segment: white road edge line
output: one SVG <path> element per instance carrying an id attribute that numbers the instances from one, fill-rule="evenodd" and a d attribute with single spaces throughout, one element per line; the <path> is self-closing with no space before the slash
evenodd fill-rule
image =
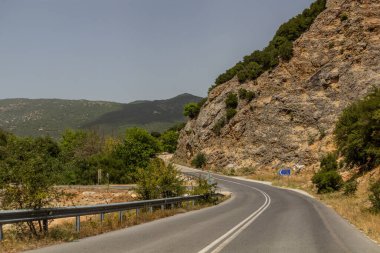
<path id="1" fill-rule="evenodd" d="M 199 253 L 205 253 L 209 251 L 215 247 L 220 243 L 221 243 L 218 247 L 213 250 L 212 253 L 216 253 L 223 249 L 226 246 L 235 238 L 245 229 L 261 214 L 270 206 L 271 201 L 270 196 L 263 191 L 257 188 L 236 182 L 219 178 L 216 178 L 219 180 L 228 182 L 241 185 L 255 190 L 259 192 L 265 197 L 265 201 L 263 205 L 249 216 L 234 227 L 228 231 L 223 235 L 198 252 Z M 224 242 L 222 241 L 225 240 Z"/>

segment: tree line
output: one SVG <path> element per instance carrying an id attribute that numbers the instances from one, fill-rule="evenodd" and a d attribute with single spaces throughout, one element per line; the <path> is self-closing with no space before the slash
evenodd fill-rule
<path id="1" fill-rule="evenodd" d="M 254 80 L 266 71 L 273 69 L 279 64 L 280 60 L 289 61 L 293 55 L 293 42 L 301 36 L 306 31 L 307 31 L 316 18 L 326 7 L 326 0 L 317 0 L 301 13 L 280 26 L 273 38 L 269 43 L 269 45 L 262 50 L 257 50 L 249 55 L 243 57 L 243 60 L 238 62 L 235 66 L 227 70 L 216 78 L 215 83 L 210 89 L 211 90 L 215 87 L 230 80 L 235 76 L 237 76 L 240 83 L 244 82 L 247 80 Z"/>

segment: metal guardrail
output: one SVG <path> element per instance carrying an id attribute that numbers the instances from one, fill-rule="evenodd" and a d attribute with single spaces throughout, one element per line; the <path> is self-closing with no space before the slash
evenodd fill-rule
<path id="1" fill-rule="evenodd" d="M 108 213 L 119 212 L 119 221 L 122 221 L 123 217 L 122 211 L 126 211 L 136 209 L 136 214 L 138 214 L 140 208 L 149 208 L 150 211 L 159 206 L 163 209 L 169 204 L 173 208 L 174 204 L 190 201 L 192 201 L 193 206 L 195 200 L 200 200 L 206 197 L 203 195 L 194 195 L 192 196 L 177 197 L 160 199 L 137 201 L 127 202 L 121 203 L 105 204 L 86 206 L 65 207 L 55 208 L 47 208 L 35 210 L 18 210 L 0 211 L 0 240 L 3 240 L 3 225 L 21 222 L 39 221 L 43 221 L 43 228 L 47 233 L 48 229 L 48 220 L 61 218 L 76 217 L 76 231 L 80 233 L 80 216 L 97 214 L 101 214 L 101 220 L 105 219 L 103 214 Z"/>

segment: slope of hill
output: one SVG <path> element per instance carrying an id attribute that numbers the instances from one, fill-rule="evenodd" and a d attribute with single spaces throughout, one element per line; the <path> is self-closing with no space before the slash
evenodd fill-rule
<path id="1" fill-rule="evenodd" d="M 122 105 L 119 109 L 105 114 L 83 126 L 87 128 L 99 128 L 108 131 L 112 129 L 122 129 L 133 126 L 140 126 L 150 131 L 163 131 L 176 123 L 185 121 L 183 114 L 183 108 L 185 104 L 192 102 L 197 102 L 201 100 L 201 98 L 188 94 L 182 94 L 173 98 L 165 100 L 145 101 L 137 101 L 127 104 Z"/>
<path id="2" fill-rule="evenodd" d="M 176 155 L 177 159 L 189 162 L 198 152 L 203 152 L 207 155 L 209 166 L 216 168 L 235 167 L 246 167 L 269 168 L 281 166 L 291 166 L 297 163 L 308 165 L 317 165 L 318 157 L 323 153 L 332 148 L 332 132 L 338 116 L 347 105 L 368 93 L 374 85 L 380 87 L 380 2 L 376 0 L 355 1 L 343 0 L 328 0 L 326 8 L 315 20 L 311 27 L 294 42 L 292 58 L 288 61 L 280 61 L 278 66 L 272 70 L 264 72 L 257 80 L 240 83 L 236 76 L 229 81 L 214 88 L 210 93 L 197 118 L 188 122 L 181 134 Z M 235 114 L 230 121 L 226 121 L 226 99 L 230 93 L 238 94 L 241 88 L 255 92 L 256 96 L 253 100 L 239 99 Z"/>
<path id="3" fill-rule="evenodd" d="M 22 136 L 35 136 L 48 135 L 56 137 L 65 129 L 70 128 L 76 129 L 83 128 L 90 128 L 102 131 L 108 133 L 117 133 L 125 127 L 134 126 L 146 127 L 149 131 L 161 131 L 180 121 L 185 121 L 182 113 L 183 109 L 183 105 L 191 101 L 199 101 L 201 98 L 188 94 L 183 94 L 174 98 L 166 100 L 150 101 L 140 101 L 127 104 L 99 101 L 75 100 L 49 99 L 6 99 L 0 100 L 0 128 Z"/>

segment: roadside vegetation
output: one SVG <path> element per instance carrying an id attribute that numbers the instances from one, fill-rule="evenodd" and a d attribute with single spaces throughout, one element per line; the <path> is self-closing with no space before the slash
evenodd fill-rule
<path id="1" fill-rule="evenodd" d="M 135 128 L 127 129 L 124 136 L 119 138 L 101 136 L 96 131 L 73 130 L 66 130 L 58 140 L 47 137 L 19 137 L 4 131 L 0 130 L 0 208 L 4 210 L 23 209 L 39 209 L 56 205 L 70 197 L 60 188 L 54 186 L 59 185 L 129 184 L 137 184 L 136 192 L 139 199 L 151 199 L 181 196 L 185 194 L 202 194 L 206 196 L 205 201 L 196 207 L 182 206 L 172 210 L 154 212 L 154 214 L 144 214 L 143 219 L 137 216 L 135 224 L 212 204 L 215 200 L 210 197 L 215 191 L 215 187 L 200 179 L 196 183 L 190 190 L 185 187 L 186 182 L 173 165 L 165 165 L 163 161 L 156 157 L 159 152 L 175 152 L 180 129 L 184 128 L 184 124 L 179 124 L 162 133 L 148 133 L 145 129 Z M 130 216 L 126 224 L 115 225 L 115 221 L 111 219 L 106 225 L 91 220 L 81 226 L 88 227 L 89 231 L 79 235 L 75 235 L 73 224 L 52 226 L 47 235 L 44 230 L 42 222 L 30 222 L 6 226 L 6 240 L 0 243 L 2 249 L 6 249 L 6 252 L 12 252 L 14 247 L 19 250 L 29 248 L 26 244 L 37 245 L 45 245 L 53 242 L 71 240 L 92 234 L 97 234 L 118 227 L 131 226 Z M 15 246 L 21 240 L 21 246 Z M 89 232 L 91 227 L 94 232 Z"/>

